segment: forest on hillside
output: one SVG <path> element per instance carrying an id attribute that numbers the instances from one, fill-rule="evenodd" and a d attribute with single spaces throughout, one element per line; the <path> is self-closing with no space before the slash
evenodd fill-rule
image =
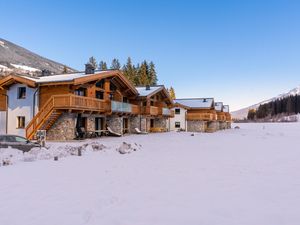
<path id="1" fill-rule="evenodd" d="M 300 95 L 292 95 L 290 96 L 278 99 L 275 100 L 264 104 L 261 104 L 256 110 L 251 108 L 248 112 L 247 120 L 263 119 L 268 117 L 272 117 L 283 114 L 288 115 L 292 115 L 300 113 Z"/>

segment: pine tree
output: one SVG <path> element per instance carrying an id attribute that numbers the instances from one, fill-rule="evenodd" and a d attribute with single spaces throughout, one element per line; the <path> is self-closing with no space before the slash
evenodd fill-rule
<path id="1" fill-rule="evenodd" d="M 249 109 L 248 112 L 247 119 L 250 120 L 254 120 L 256 115 L 256 110 L 254 109 Z"/>
<path id="2" fill-rule="evenodd" d="M 104 71 L 102 70 L 107 70 L 107 66 L 106 62 L 102 61 L 99 62 L 99 68 L 98 66 L 99 70 Z"/>
<path id="3" fill-rule="evenodd" d="M 114 58 L 112 61 L 110 69 L 119 70 L 121 67 L 121 65 L 118 59 Z"/>
<path id="4" fill-rule="evenodd" d="M 176 99 L 175 91 L 173 87 L 171 86 L 169 90 L 169 92 L 170 96 L 173 100 Z"/>
<path id="5" fill-rule="evenodd" d="M 148 77 L 149 75 L 149 81 L 151 85 L 156 85 L 157 83 L 157 74 L 156 72 L 154 63 L 151 61 L 149 65 L 149 70 L 148 75 L 149 73 Z"/>
<path id="6" fill-rule="evenodd" d="M 62 74 L 63 73 L 64 74 L 68 73 L 68 69 L 66 65 L 64 65 L 63 70 Z"/>
<path id="7" fill-rule="evenodd" d="M 142 86 L 149 85 L 150 85 L 148 78 L 148 65 L 146 61 L 144 60 L 141 64 L 138 71 L 138 85 L 144 85 Z"/>
<path id="8" fill-rule="evenodd" d="M 135 67 L 132 64 L 132 62 L 130 57 L 128 57 L 126 65 L 124 65 L 122 70 L 124 75 L 134 84 L 137 84 L 135 83 L 137 74 L 136 71 Z"/>
<path id="9" fill-rule="evenodd" d="M 94 66 L 95 70 L 97 67 L 97 63 L 95 57 L 93 57 L 93 56 L 89 58 L 89 63 Z"/>

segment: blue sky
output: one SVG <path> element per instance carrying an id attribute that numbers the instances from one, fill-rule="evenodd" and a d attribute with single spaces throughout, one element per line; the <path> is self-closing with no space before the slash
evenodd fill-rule
<path id="1" fill-rule="evenodd" d="M 300 85 L 300 1 L 268 1 L 242 0 L 170 1 L 166 0 L 136 1 L 132 0 L 122 1 L 92 1 L 88 0 L 66 1 L 53 0 L 49 1 L 32 1 L 0 0 L 0 19 L 1 23 L 0 37 L 4 38 L 46 57 L 68 65 L 79 70 L 83 70 L 84 64 L 90 56 L 94 56 L 98 61 L 103 60 L 109 62 L 116 56 L 123 64 L 130 55 L 135 63 L 145 60 L 153 60 L 156 65 L 160 83 L 174 87 L 177 97 L 215 97 L 215 100 L 229 104 L 233 110 L 264 100 Z"/>

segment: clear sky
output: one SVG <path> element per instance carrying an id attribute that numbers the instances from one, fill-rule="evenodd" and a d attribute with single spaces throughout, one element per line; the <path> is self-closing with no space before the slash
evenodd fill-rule
<path id="1" fill-rule="evenodd" d="M 64 1 L 60 0 L 38 1 L 32 1 L 0 0 L 0 37 L 20 45 L 41 55 L 65 64 L 81 71 L 90 56 L 94 56 L 98 61 L 103 60 L 110 62 L 115 56 L 124 64 L 129 55 L 136 64 L 144 59 L 153 60 L 156 65 L 159 78 L 159 83 L 174 87 L 178 98 L 189 97 L 215 97 L 215 101 L 222 101 L 230 105 L 233 110 L 264 100 L 298 86 L 300 81 L 300 1 L 227 0 L 179 1 L 157 0 L 98 1 L 84 0 Z"/>

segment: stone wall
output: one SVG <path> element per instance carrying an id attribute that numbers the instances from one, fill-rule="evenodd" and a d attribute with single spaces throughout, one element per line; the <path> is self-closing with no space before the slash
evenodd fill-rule
<path id="1" fill-rule="evenodd" d="M 222 130 L 227 129 L 227 123 L 225 122 L 219 122 L 219 129 Z"/>
<path id="2" fill-rule="evenodd" d="M 58 119 L 47 132 L 47 140 L 71 140 L 75 138 L 76 137 L 75 135 L 76 127 L 75 129 L 76 123 L 77 114 L 69 113 L 63 113 Z"/>
<path id="3" fill-rule="evenodd" d="M 107 126 L 111 128 L 114 132 L 118 133 L 123 134 L 123 118 L 116 115 L 110 115 L 112 116 L 107 116 L 106 121 Z"/>
<path id="4" fill-rule="evenodd" d="M 137 128 L 141 130 L 142 132 L 146 132 L 146 117 L 142 116 L 134 116 L 129 118 L 129 129 L 130 133 L 136 133 L 135 128 Z"/>
<path id="5" fill-rule="evenodd" d="M 191 121 L 187 121 L 187 131 L 190 132 L 205 132 L 206 128 L 206 123 L 207 122 L 203 121 L 189 120 Z"/>
<path id="6" fill-rule="evenodd" d="M 163 128 L 167 129 L 167 123 L 166 118 L 155 118 L 154 121 L 154 127 Z"/>
<path id="7" fill-rule="evenodd" d="M 219 121 L 209 121 L 211 122 L 207 122 L 207 132 L 214 132 L 218 130 L 219 130 Z"/>
<path id="8" fill-rule="evenodd" d="M 225 128 L 230 129 L 231 129 L 231 122 L 226 122 L 226 126 L 228 126 Z"/>

